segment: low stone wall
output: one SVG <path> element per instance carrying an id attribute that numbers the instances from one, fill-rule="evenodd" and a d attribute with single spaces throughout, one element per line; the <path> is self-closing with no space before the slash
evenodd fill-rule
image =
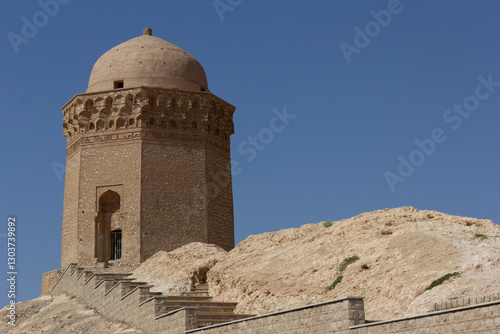
<path id="1" fill-rule="evenodd" d="M 42 281 L 41 296 L 50 295 L 51 291 L 53 287 L 65 271 L 62 269 L 57 269 L 52 271 L 44 273 L 42 276 Z"/>
<path id="2" fill-rule="evenodd" d="M 483 296 L 469 297 L 454 299 L 433 304 L 430 312 L 445 310 L 460 307 L 478 304 L 484 303 L 492 301 L 500 300 L 500 293 L 494 293 L 496 294 L 485 295 Z"/>
<path id="3" fill-rule="evenodd" d="M 277 312 L 217 325 L 186 331 L 186 333 L 199 334 L 224 334 L 228 333 L 232 334 L 245 333 L 278 333 L 282 334 L 291 333 L 348 333 L 349 326 L 361 324 L 365 322 L 364 305 L 363 298 L 357 297 L 348 297 Z"/>
<path id="4" fill-rule="evenodd" d="M 350 327 L 350 334 L 383 334 L 396 333 L 400 334 L 409 333 L 489 333 L 493 334 L 500 333 L 500 300 L 496 301 L 462 307 L 420 315 L 387 321 L 376 322 L 363 325 Z"/>
<path id="5" fill-rule="evenodd" d="M 157 314 L 155 297 L 149 297 L 150 286 L 144 285 L 131 289 L 129 280 L 120 281 L 116 286 L 111 280 L 103 280 L 96 274 L 76 268 L 76 264 L 71 264 L 65 271 L 50 293 L 54 295 L 64 294 L 74 297 L 80 302 L 97 311 L 110 320 L 124 322 L 147 333 L 183 333 L 187 330 L 197 327 L 197 308 L 183 308 L 161 315 Z"/>

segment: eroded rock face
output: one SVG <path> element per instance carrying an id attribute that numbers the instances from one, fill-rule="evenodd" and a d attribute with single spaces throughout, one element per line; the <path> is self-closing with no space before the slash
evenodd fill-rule
<path id="1" fill-rule="evenodd" d="M 179 294 L 180 292 L 189 291 L 198 283 L 206 283 L 207 272 L 218 262 L 225 259 L 227 252 L 218 246 L 196 242 L 184 246 L 170 252 L 161 251 L 157 253 L 143 263 L 134 271 L 132 276 L 138 281 L 143 281 L 148 283 L 154 285 L 153 291 L 161 292 L 165 295 Z"/>

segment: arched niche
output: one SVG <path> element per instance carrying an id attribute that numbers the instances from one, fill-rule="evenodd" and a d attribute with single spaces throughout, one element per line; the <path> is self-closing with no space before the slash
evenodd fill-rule
<path id="1" fill-rule="evenodd" d="M 98 213 L 95 224 L 95 256 L 98 262 L 106 262 L 110 260 L 116 260 L 121 258 L 122 232 L 120 214 L 121 205 L 120 196 L 116 191 L 108 190 L 99 197 L 98 204 Z"/>

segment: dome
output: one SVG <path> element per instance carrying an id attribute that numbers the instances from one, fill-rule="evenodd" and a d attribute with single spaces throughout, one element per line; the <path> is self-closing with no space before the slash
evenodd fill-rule
<path id="1" fill-rule="evenodd" d="M 95 63 L 90 76 L 87 93 L 111 90 L 121 88 L 133 88 L 142 86 L 191 91 L 208 91 L 208 86 L 206 77 L 203 67 L 194 57 L 178 47 L 160 38 L 152 36 L 151 29 L 147 28 L 142 36 L 137 37 L 120 44 L 103 54 Z"/>

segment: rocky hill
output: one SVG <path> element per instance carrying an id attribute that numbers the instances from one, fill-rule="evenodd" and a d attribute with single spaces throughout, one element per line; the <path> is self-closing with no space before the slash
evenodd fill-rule
<path id="1" fill-rule="evenodd" d="M 250 236 L 228 253 L 215 245 L 192 243 L 171 252 L 159 252 L 134 270 L 134 278 L 156 285 L 153 290 L 167 294 L 175 294 L 192 289 L 196 283 L 208 281 L 214 301 L 238 301 L 238 313 L 261 314 L 347 296 L 364 296 L 367 320 L 382 320 L 428 312 L 433 303 L 456 298 L 482 296 L 500 292 L 500 227 L 490 221 L 449 215 L 434 211 L 416 210 L 412 206 L 365 213 L 336 222 L 324 222 L 268 233 Z M 42 297 L 35 300 L 18 304 L 20 326 L 13 333 L 56 332 L 62 328 L 78 333 L 80 328 L 100 328 L 109 333 L 133 333 L 137 331 L 119 323 L 111 323 L 74 301 L 63 297 Z M 427 291 L 433 281 L 456 272 L 454 277 Z M 2 323 L 0 333 L 6 333 L 10 328 Z M 2 317 L 5 309 L 0 312 Z"/>
<path id="2" fill-rule="evenodd" d="M 365 296 L 366 319 L 386 319 L 428 312 L 433 303 L 461 297 L 486 295 L 500 292 L 500 227 L 490 221 L 449 215 L 434 211 L 418 210 L 411 207 L 401 207 L 370 212 L 336 222 L 324 222 L 268 233 L 250 236 L 228 253 L 215 246 L 193 243 L 169 253 L 160 252 L 140 266 L 135 272 L 136 277 L 155 284 L 158 290 L 168 294 L 190 289 L 192 284 L 205 273 L 210 284 L 210 293 L 216 301 L 237 301 L 239 313 L 260 314 L 347 296 Z M 455 272 L 460 273 L 460 277 L 455 277 L 430 290 L 425 290 L 434 280 Z M 340 273 L 339 269 L 347 258 L 359 258 Z M 331 291 L 325 291 L 340 275 L 342 280 Z"/>

